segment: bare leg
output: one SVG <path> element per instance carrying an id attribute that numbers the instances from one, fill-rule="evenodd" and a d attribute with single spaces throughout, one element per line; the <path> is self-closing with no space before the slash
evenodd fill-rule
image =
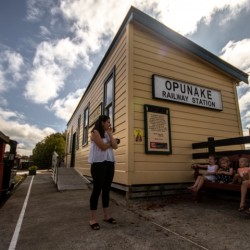
<path id="1" fill-rule="evenodd" d="M 112 224 L 116 224 L 117 223 L 115 219 L 111 217 L 110 218 L 109 211 L 108 207 L 103 207 L 104 220 L 103 218 L 104 221 L 109 223 Z"/>
<path id="2" fill-rule="evenodd" d="M 108 208 L 103 208 L 103 210 L 104 220 L 108 220 L 110 218 L 108 210 Z"/>
<path id="3" fill-rule="evenodd" d="M 194 185 L 192 185 L 196 188 L 199 184 L 200 180 L 202 176 L 198 176 L 196 180 Z"/>
<path id="4" fill-rule="evenodd" d="M 194 191 L 198 192 L 202 186 L 204 182 L 205 179 L 204 176 L 200 176 L 199 182 L 196 187 L 196 190 Z"/>
<path id="5" fill-rule="evenodd" d="M 96 210 L 91 210 L 90 217 L 91 217 L 89 223 L 90 227 L 94 230 L 98 230 L 100 229 L 100 225 L 97 223 L 96 218 Z"/>
<path id="6" fill-rule="evenodd" d="M 250 181 L 248 180 L 244 181 L 243 181 L 241 185 L 241 195 L 240 208 L 244 207 L 245 206 L 246 198 L 247 193 L 248 185 L 250 185 Z"/>
<path id="7" fill-rule="evenodd" d="M 91 210 L 90 217 L 90 223 L 91 225 L 97 223 L 96 210 Z"/>
<path id="8" fill-rule="evenodd" d="M 203 176 L 198 176 L 194 184 L 193 185 L 193 186 L 187 188 L 190 189 L 196 189 L 196 186 L 197 188 L 199 181 L 200 183 L 200 178 Z"/>

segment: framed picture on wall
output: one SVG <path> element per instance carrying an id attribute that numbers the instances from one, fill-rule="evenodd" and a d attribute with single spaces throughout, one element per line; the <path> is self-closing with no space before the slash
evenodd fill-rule
<path id="1" fill-rule="evenodd" d="M 170 123 L 170 112 L 168 108 L 149 105 L 144 104 L 144 112 L 145 134 L 145 152 L 148 154 L 171 154 L 172 152 L 171 142 Z"/>

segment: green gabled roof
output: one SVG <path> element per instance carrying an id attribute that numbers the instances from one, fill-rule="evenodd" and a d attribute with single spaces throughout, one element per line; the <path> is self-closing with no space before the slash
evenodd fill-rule
<path id="1" fill-rule="evenodd" d="M 101 70 L 108 56 L 118 41 L 120 37 L 123 33 L 127 25 L 132 21 L 139 23 L 144 26 L 156 33 L 157 33 L 167 40 L 172 42 L 177 45 L 191 52 L 227 74 L 237 81 L 242 81 L 248 84 L 248 74 L 242 71 L 221 59 L 217 56 L 206 50 L 200 46 L 169 28 L 153 18 L 143 12 L 132 6 L 131 7 L 126 16 L 117 33 L 94 74 L 87 88 L 70 119 L 68 123 L 69 123 L 85 95 L 97 76 Z"/>

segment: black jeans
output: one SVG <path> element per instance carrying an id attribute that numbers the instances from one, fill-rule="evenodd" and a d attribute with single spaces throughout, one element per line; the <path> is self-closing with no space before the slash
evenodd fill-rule
<path id="1" fill-rule="evenodd" d="M 101 162 L 93 163 L 91 166 L 91 173 L 93 180 L 93 188 L 92 193 L 90 199 L 90 209 L 93 210 L 97 210 L 99 196 L 102 191 L 102 202 L 103 208 L 107 208 L 109 205 L 109 196 L 111 184 L 114 176 L 114 162 L 104 161 L 105 162 Z"/>

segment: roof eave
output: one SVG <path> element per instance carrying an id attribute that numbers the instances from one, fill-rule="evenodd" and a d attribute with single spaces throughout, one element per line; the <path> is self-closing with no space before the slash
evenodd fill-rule
<path id="1" fill-rule="evenodd" d="M 237 81 L 242 81 L 248 84 L 248 79 L 249 75 L 230 64 L 221 59 L 217 56 L 206 50 L 183 36 L 172 30 L 156 20 L 137 9 L 131 6 L 132 18 L 130 18 L 140 23 L 152 30 L 158 33 L 163 37 L 173 42 L 183 48 L 186 49 L 196 55 L 213 65 L 224 72 L 229 75 Z"/>
<path id="2" fill-rule="evenodd" d="M 1 130 L 0 132 L 0 139 L 6 143 L 9 143 L 10 140 L 8 136 L 6 136 Z"/>
<path id="3" fill-rule="evenodd" d="M 85 95 L 94 81 L 105 62 L 110 52 L 118 41 L 121 35 L 124 31 L 129 22 L 133 21 L 133 20 L 147 27 L 155 32 L 159 33 L 164 38 L 173 42 L 181 47 L 186 49 L 191 52 L 205 60 L 219 69 L 231 76 L 234 80 L 239 82 L 242 81 L 248 84 L 248 74 L 229 64 L 213 54 L 183 36 L 172 30 L 148 15 L 132 6 L 131 6 L 119 29 L 117 33 L 105 54 L 101 62 L 95 72 L 75 110 L 68 122 L 67 127 L 70 122 Z"/>

